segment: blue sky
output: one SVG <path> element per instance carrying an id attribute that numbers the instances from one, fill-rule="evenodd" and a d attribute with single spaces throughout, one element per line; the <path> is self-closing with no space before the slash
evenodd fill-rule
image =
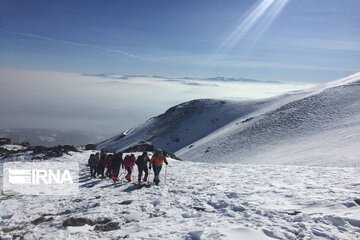
<path id="1" fill-rule="evenodd" d="M 59 71 L 83 73 L 109 73 L 209 77 L 217 76 L 249 78 L 280 81 L 322 82 L 333 80 L 360 71 L 360 0 L 268 0 L 186 1 L 135 0 L 123 1 L 55 1 L 51 0 L 37 1 L 0 0 L 0 69 L 28 69 L 48 71 Z M 260 9 L 263 4 L 268 6 Z"/>
<path id="2" fill-rule="evenodd" d="M 165 0 L 94 1 L 88 0 L 33 0 L 0 0 L 0 107 L 2 114 L 0 124 L 1 128 L 45 128 L 63 130 L 95 131 L 100 135 L 104 133 L 111 135 L 135 126 L 179 103 L 198 98 L 235 99 L 239 100 L 265 98 L 312 86 L 317 83 L 331 81 L 360 71 L 360 0 L 201 0 Z M 285 84 L 253 82 L 211 82 L 193 79 L 171 78 L 146 78 L 132 77 L 125 79 L 118 76 L 123 74 L 205 78 L 217 76 L 289 82 Z M 153 97 L 155 92 L 162 92 Z"/>

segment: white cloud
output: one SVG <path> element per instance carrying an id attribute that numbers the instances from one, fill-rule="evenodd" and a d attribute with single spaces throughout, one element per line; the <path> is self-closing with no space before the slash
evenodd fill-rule
<path id="1" fill-rule="evenodd" d="M 32 71 L 0 70 L 0 106 L 2 117 L 0 121 L 2 128 L 16 127 L 41 128 L 51 128 L 61 130 L 69 130 L 74 129 L 86 131 L 95 131 L 101 133 L 116 133 L 138 124 L 153 116 L 160 114 L 173 105 L 189 100 L 201 98 L 234 99 L 257 99 L 270 97 L 290 91 L 306 88 L 312 85 L 288 83 L 279 84 L 263 83 L 210 81 L 194 79 L 173 79 L 176 81 L 170 81 L 166 78 L 160 77 L 128 76 L 126 80 L 120 79 L 105 78 L 101 75 L 97 76 L 86 76 L 75 73 L 69 73 L 38 71 Z M 121 74 L 116 76 L 121 78 Z"/>
<path id="2" fill-rule="evenodd" d="M 89 44 L 70 41 L 68 41 L 57 39 L 52 38 L 45 36 L 29 33 L 20 32 L 3 29 L 0 28 L 0 31 L 3 32 L 21 36 L 26 37 L 33 38 L 41 40 L 49 41 L 62 44 L 75 46 L 80 47 L 90 48 L 99 50 L 109 52 L 120 54 L 125 56 L 142 60 L 149 61 L 155 61 L 152 59 L 141 56 L 132 54 L 122 50 L 104 47 Z"/>

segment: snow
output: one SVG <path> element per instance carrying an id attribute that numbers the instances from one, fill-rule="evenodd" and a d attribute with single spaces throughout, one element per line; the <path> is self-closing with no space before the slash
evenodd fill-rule
<path id="1" fill-rule="evenodd" d="M 250 164 L 284 164 L 330 166 L 360 166 L 360 97 L 360 85 L 354 83 L 360 80 L 360 74 L 355 74 L 352 78 L 332 84 L 328 84 L 323 88 L 283 97 L 281 104 L 276 105 L 277 98 L 271 108 L 263 109 L 228 124 L 193 143 L 191 148 L 186 147 L 177 151 L 176 155 L 185 160 L 215 162 L 220 160 L 224 162 L 238 162 Z"/>
<path id="2" fill-rule="evenodd" d="M 254 101 L 228 101 L 205 99 L 187 102 L 171 108 L 163 114 L 149 120 L 143 124 L 122 134 L 101 143 L 98 147 L 120 150 L 143 141 L 147 141 L 156 146 L 174 153 L 183 160 L 202 162 L 232 162 L 248 164 L 282 164 L 343 167 L 352 166 L 360 167 L 360 97 L 360 72 L 346 78 L 320 85 L 315 88 L 302 91 L 298 91 L 270 99 Z"/>
<path id="3" fill-rule="evenodd" d="M 324 85 L 329 88 L 333 87 L 342 86 L 357 84 L 360 84 L 360 72 L 359 72 L 351 75 L 342 79 L 341 79 L 327 83 L 327 84 Z"/>
<path id="4" fill-rule="evenodd" d="M 225 229 L 223 233 L 223 234 L 226 238 L 227 239 L 232 240 L 247 239 L 256 240 L 260 240 L 273 239 L 263 234 L 259 231 L 257 231 L 247 228 L 236 228 L 234 229 Z"/>
<path id="5" fill-rule="evenodd" d="M 161 115 L 154 118 L 150 119 L 143 124 L 101 143 L 98 148 L 104 148 L 121 150 L 129 146 L 137 144 L 142 141 L 150 142 L 154 145 L 172 152 L 176 151 L 206 136 L 210 133 L 242 116 L 247 115 L 248 113 L 260 108 L 267 102 L 265 101 L 250 101 L 246 102 L 230 101 L 207 99 L 202 99 L 184 103 L 171 108 Z"/>
<path id="6" fill-rule="evenodd" d="M 360 195 L 359 167 L 321 167 L 274 165 L 253 165 L 214 163 L 206 163 L 169 160 L 166 185 L 164 181 L 165 166 L 161 173 L 161 182 L 159 186 L 138 189 L 131 183 L 125 182 L 123 173 L 121 177 L 121 181 L 115 184 L 108 180 L 91 179 L 86 162 L 92 150 L 54 159 L 52 161 L 80 163 L 80 193 L 75 196 L 34 196 L 0 195 L 0 238 L 11 237 L 15 234 L 23 235 L 27 239 L 112 239 L 117 238 L 138 239 L 312 239 L 323 237 L 330 239 L 358 239 L 360 235 L 360 206 L 353 200 Z M 71 217 L 83 217 L 99 222 L 109 219 L 120 224 L 120 229 L 106 232 L 94 231 L 94 226 L 88 225 L 76 227 L 62 227 L 63 221 Z M 44 214 L 51 214 L 54 219 L 35 225 L 30 222 Z M 8 232 L 13 227 L 20 228 Z M 137 174 L 135 169 L 133 177 Z"/>
<path id="7" fill-rule="evenodd" d="M 23 145 L 11 144 L 7 144 L 0 146 L 0 148 L 1 148 L 11 151 L 17 151 L 26 149 L 28 147 L 21 146 Z"/>

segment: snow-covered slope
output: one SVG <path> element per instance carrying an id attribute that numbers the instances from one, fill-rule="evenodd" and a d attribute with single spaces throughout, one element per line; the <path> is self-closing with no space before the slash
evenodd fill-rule
<path id="1" fill-rule="evenodd" d="M 346 78 L 325 84 L 313 89 L 292 93 L 275 98 L 258 101 L 239 102 L 235 101 L 208 100 L 196 100 L 184 103 L 171 108 L 163 114 L 148 121 L 144 124 L 99 144 L 100 148 L 122 149 L 145 140 L 159 147 L 174 152 L 182 159 L 191 161 L 257 163 L 309 165 L 360 166 L 359 156 L 360 152 L 360 72 Z"/>
<path id="2" fill-rule="evenodd" d="M 194 143 L 191 148 L 185 148 L 177 152 L 179 157 L 187 160 L 212 162 L 216 161 L 227 162 L 258 163 L 337 166 L 360 166 L 360 74 L 358 73 L 344 79 L 321 86 L 305 94 L 298 94 L 296 99 L 288 102 L 275 109 L 256 115 L 249 121 L 232 123 L 225 126 L 221 129 Z"/>
<path id="3" fill-rule="evenodd" d="M 57 162 L 69 162 L 80 165 L 80 190 L 77 196 L 34 196 L 0 195 L 0 239 L 127 239 L 131 240 L 144 239 L 196 239 L 219 240 L 276 239 L 360 239 L 360 209 L 358 168 L 343 168 L 296 166 L 253 165 L 196 163 L 169 159 L 166 185 L 164 179 L 165 168 L 161 173 L 161 182 L 159 186 L 137 189 L 133 183 L 126 183 L 122 169 L 120 179 L 115 185 L 112 181 L 90 178 L 89 169 L 85 165 L 91 151 L 80 153 L 74 153 L 50 160 Z M 73 225 L 78 222 L 78 226 L 63 226 L 73 218 L 82 218 L 83 225 L 79 220 L 73 220 Z M 138 171 L 134 170 L 134 179 Z"/>
<path id="4" fill-rule="evenodd" d="M 248 114 L 253 111 L 264 107 L 266 102 L 262 101 L 252 102 L 241 102 L 206 99 L 201 100 L 195 100 L 178 105 L 169 109 L 163 114 L 149 120 L 143 124 L 99 144 L 98 148 L 119 149 L 123 149 L 129 146 L 134 145 L 142 141 L 150 142 L 154 145 L 163 149 L 173 152 L 178 150 L 206 136 L 217 129 L 240 117 Z"/>

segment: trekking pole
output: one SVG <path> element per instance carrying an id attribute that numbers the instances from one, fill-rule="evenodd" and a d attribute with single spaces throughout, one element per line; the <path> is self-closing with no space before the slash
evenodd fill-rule
<path id="1" fill-rule="evenodd" d="M 151 172 L 151 168 L 150 170 L 147 164 L 146 166 L 148 173 L 147 182 L 149 182 Z"/>
<path id="2" fill-rule="evenodd" d="M 121 166 L 119 170 L 118 180 L 120 181 L 120 179 L 122 183 L 122 179 L 121 178 L 125 171 L 125 168 L 124 171 L 121 171 Z"/>
<path id="3" fill-rule="evenodd" d="M 165 177 L 164 184 L 166 184 L 167 170 L 167 166 L 166 164 L 165 171 Z"/>

